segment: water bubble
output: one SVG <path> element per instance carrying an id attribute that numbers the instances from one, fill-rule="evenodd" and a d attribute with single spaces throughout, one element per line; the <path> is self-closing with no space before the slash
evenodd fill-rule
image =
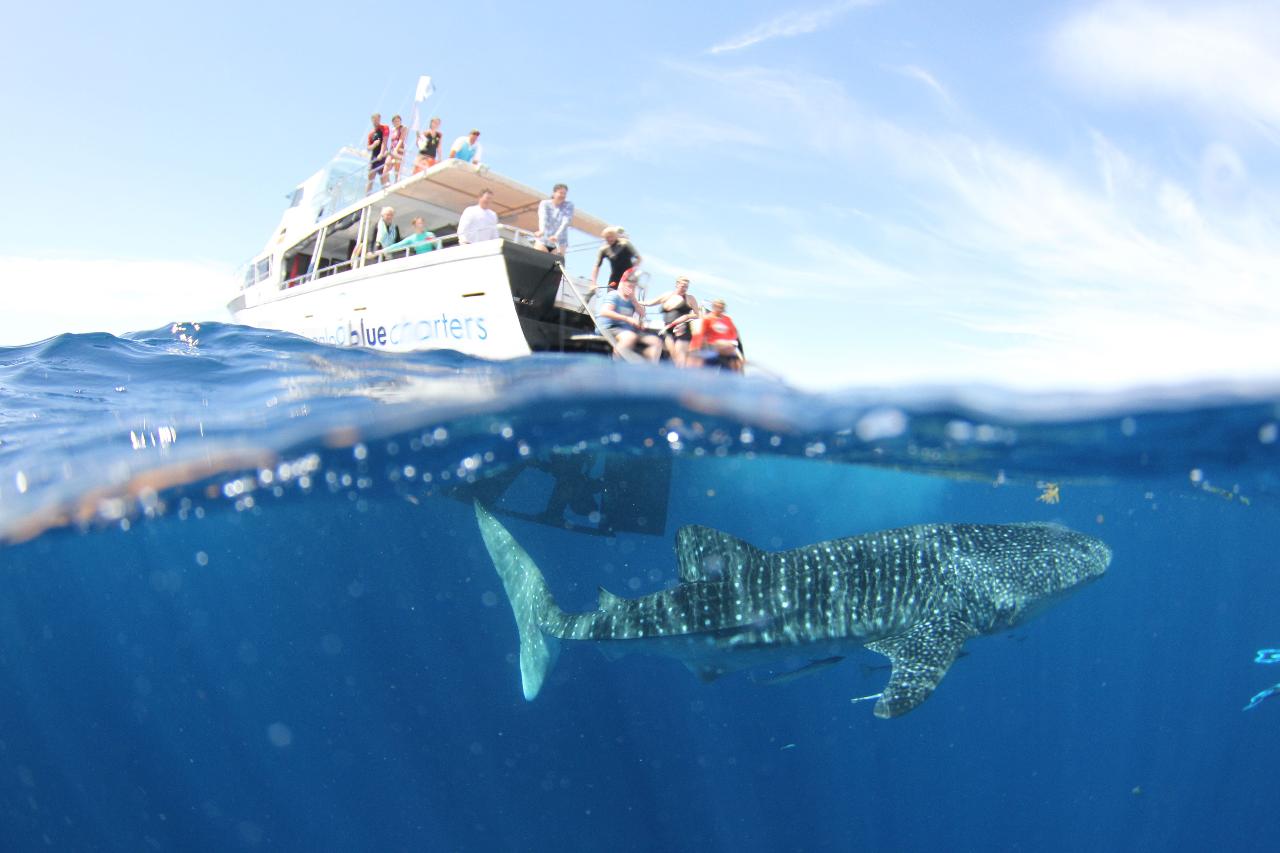
<path id="1" fill-rule="evenodd" d="M 274 722 L 267 727 L 267 736 L 270 743 L 278 748 L 284 748 L 291 745 L 293 738 L 293 734 L 291 728 L 282 722 Z"/>
<path id="2" fill-rule="evenodd" d="M 859 439 L 865 442 L 899 436 L 906 430 L 908 420 L 906 414 L 900 410 L 893 408 L 871 410 L 860 419 L 855 426 L 855 432 Z"/>

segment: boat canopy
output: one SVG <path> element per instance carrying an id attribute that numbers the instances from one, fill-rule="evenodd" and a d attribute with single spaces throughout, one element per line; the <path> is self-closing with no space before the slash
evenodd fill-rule
<path id="1" fill-rule="evenodd" d="M 540 201 L 550 196 L 549 190 L 541 192 L 483 168 L 479 170 L 471 164 L 455 159 L 447 159 L 386 189 L 388 196 L 404 196 L 435 206 L 459 212 L 475 202 L 480 192 L 487 187 L 493 192 L 491 207 L 498 215 L 501 222 L 529 231 L 537 231 L 537 208 Z M 571 226 L 596 238 L 607 225 L 604 221 L 576 209 Z"/>

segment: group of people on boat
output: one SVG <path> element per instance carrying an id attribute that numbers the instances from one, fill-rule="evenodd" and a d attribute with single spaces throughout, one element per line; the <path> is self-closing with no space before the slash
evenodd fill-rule
<path id="1" fill-rule="evenodd" d="M 390 127 L 383 124 L 379 112 L 371 115 L 372 129 L 366 137 L 366 148 L 370 160 L 366 190 L 366 194 L 372 191 L 375 179 L 384 187 L 399 181 L 406 156 L 408 130 L 399 115 L 392 116 Z M 442 136 L 440 129 L 441 121 L 440 117 L 431 117 L 428 128 L 417 132 L 416 144 L 417 150 L 412 173 L 417 174 L 445 158 L 440 156 Z M 451 146 L 446 156 L 478 165 L 482 163 L 482 149 L 479 143 L 480 131 L 473 128 L 469 133 L 458 137 Z"/>
<path id="2" fill-rule="evenodd" d="M 725 313 L 726 303 L 722 298 L 713 299 L 707 311 L 689 291 L 689 278 L 683 275 L 677 279 L 672 290 L 647 300 L 637 298 L 635 276 L 624 273 L 616 287 L 612 285 L 595 309 L 599 325 L 612 336 L 611 343 L 619 353 L 638 352 L 650 361 L 658 361 L 665 352 L 677 367 L 721 367 L 740 372 L 745 362 L 738 331 L 731 317 Z M 662 312 L 663 324 L 657 332 L 645 323 L 645 308 L 657 305 Z"/>
<path id="3" fill-rule="evenodd" d="M 745 360 L 736 325 L 726 313 L 724 299 L 714 299 L 706 311 L 689 291 L 689 278 L 678 277 L 672 290 L 649 300 L 637 300 L 635 275 L 642 258 L 621 227 L 609 226 L 600 233 L 605 242 L 598 252 L 591 274 L 592 291 L 598 290 L 599 272 L 607 260 L 609 269 L 607 291 L 595 309 L 598 323 L 619 355 L 635 352 L 654 362 L 666 354 L 677 367 L 715 365 L 741 372 Z M 399 180 L 405 157 L 407 131 L 399 115 L 393 116 L 390 128 L 382 124 L 380 114 L 374 113 L 366 144 L 370 159 L 366 193 L 372 190 L 376 178 L 385 187 Z M 370 240 L 354 250 L 383 256 L 400 251 L 415 255 L 439 248 L 442 241 L 426 228 L 422 217 L 412 219 L 413 234 L 402 238 L 391 207 L 384 207 Z M 540 250 L 564 256 L 569 247 L 569 231 L 574 215 L 574 204 L 567 200 L 568 185 L 555 184 L 550 198 L 540 201 L 534 246 Z M 485 188 L 474 204 L 463 210 L 456 230 L 459 244 L 479 242 L 498 237 L 498 215 L 491 207 L 492 192 Z M 418 132 L 414 175 L 434 165 L 440 158 L 441 144 L 440 117 L 432 117 L 428 129 Z M 474 129 L 455 140 L 446 157 L 481 164 L 480 130 Z M 664 318 L 660 332 L 645 324 L 645 307 L 659 306 Z"/>
<path id="4" fill-rule="evenodd" d="M 601 327 L 612 335 L 612 344 L 620 354 L 635 351 L 654 362 L 665 353 L 677 367 L 718 366 L 741 372 L 745 361 L 736 325 L 726 313 L 724 299 L 712 299 L 709 310 L 703 308 L 689 290 L 690 279 L 685 275 L 677 278 L 672 290 L 646 301 L 636 297 L 636 274 L 642 258 L 622 227 L 611 224 L 600 233 L 605 243 L 598 251 L 590 280 L 593 291 L 601 289 L 597 282 L 601 268 L 608 262 L 608 289 L 596 311 Z M 663 326 L 656 332 L 645 323 L 645 307 L 659 306 L 663 316 Z"/>

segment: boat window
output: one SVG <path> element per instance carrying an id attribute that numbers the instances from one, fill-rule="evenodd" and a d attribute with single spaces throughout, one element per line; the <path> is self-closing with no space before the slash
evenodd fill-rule
<path id="1" fill-rule="evenodd" d="M 299 205 L 304 195 L 304 190 L 302 187 L 298 187 L 293 191 L 289 197 L 290 201 L 288 206 L 290 209 Z"/>
<path id="2" fill-rule="evenodd" d="M 314 256 L 320 232 L 314 232 L 286 251 L 282 259 L 285 281 L 283 287 L 290 287 L 302 282 L 310 273 L 314 272 L 317 266 L 317 260 Z"/>
<path id="3" fill-rule="evenodd" d="M 256 281 L 261 282 L 269 278 L 271 270 L 271 257 L 267 256 L 259 260 L 256 265 Z"/>
<path id="4" fill-rule="evenodd" d="M 255 265 L 250 264 L 245 268 L 244 281 L 244 287 L 251 287 L 255 282 Z"/>

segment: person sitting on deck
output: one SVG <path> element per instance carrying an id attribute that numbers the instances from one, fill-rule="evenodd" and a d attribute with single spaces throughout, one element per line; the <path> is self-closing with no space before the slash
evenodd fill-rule
<path id="1" fill-rule="evenodd" d="M 414 228 L 414 233 L 388 246 L 383 250 L 386 255 L 391 256 L 398 250 L 405 249 L 410 250 L 405 254 L 421 254 L 432 251 L 437 248 L 438 242 L 434 234 L 426 229 L 425 222 L 421 216 L 412 218 L 411 224 Z"/>
<path id="2" fill-rule="evenodd" d="M 448 156 L 478 166 L 482 163 L 482 149 L 478 142 L 480 134 L 479 129 L 474 129 L 467 135 L 458 137 L 453 143 Z"/>
<path id="3" fill-rule="evenodd" d="M 689 278 L 685 276 L 677 278 L 673 290 L 641 303 L 646 306 L 657 305 L 661 307 L 664 322 L 663 336 L 668 354 L 677 367 L 685 367 L 688 360 L 693 322 L 701 317 L 701 309 L 695 297 L 688 293 Z"/>
<path id="4" fill-rule="evenodd" d="M 616 288 L 626 272 L 639 265 L 642 260 L 631 243 L 625 236 L 625 230 L 618 226 L 608 226 L 600 233 L 607 243 L 599 251 L 591 276 L 591 284 L 595 289 L 599 270 L 604 260 L 608 259 L 610 265 L 609 284 L 610 289 Z"/>
<path id="5" fill-rule="evenodd" d="M 634 298 L 635 281 L 629 278 L 620 284 L 617 289 L 606 294 L 597 313 L 600 327 L 612 336 L 614 348 L 621 357 L 624 352 L 636 350 L 637 345 L 643 347 L 643 357 L 655 362 L 661 357 L 662 345 L 660 338 L 644 327 L 644 308 Z"/>
<path id="6" fill-rule="evenodd" d="M 493 195 L 492 191 L 486 188 L 482 190 L 475 205 L 468 206 L 462 213 L 457 228 L 458 240 L 460 244 L 477 243 L 498 238 L 498 215 L 490 207 Z"/>
<path id="7" fill-rule="evenodd" d="M 535 233 L 536 242 L 535 246 L 540 250 L 563 256 L 568 249 L 568 231 L 574 215 L 574 206 L 572 202 L 567 201 L 567 185 L 561 183 L 554 186 L 551 198 L 540 201 L 538 208 L 538 229 Z"/>
<path id="8" fill-rule="evenodd" d="M 707 366 L 715 365 L 726 366 L 735 371 L 742 372 L 744 358 L 739 348 L 739 334 L 733 321 L 725 312 L 726 305 L 724 299 L 716 299 L 711 302 L 711 310 L 709 314 L 704 315 L 693 335 L 687 360 L 688 366 L 696 366 L 700 363 Z"/>

